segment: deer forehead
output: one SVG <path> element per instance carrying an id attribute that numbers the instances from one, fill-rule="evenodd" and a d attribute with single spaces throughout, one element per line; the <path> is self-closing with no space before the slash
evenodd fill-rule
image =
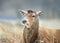
<path id="1" fill-rule="evenodd" d="M 35 11 L 29 10 L 26 11 L 29 13 L 33 13 Z"/>
<path id="2" fill-rule="evenodd" d="M 31 10 L 27 10 L 27 13 L 36 13 L 36 11 Z"/>
<path id="3" fill-rule="evenodd" d="M 27 13 L 26 17 L 27 16 L 36 16 L 36 14 L 34 13 Z"/>

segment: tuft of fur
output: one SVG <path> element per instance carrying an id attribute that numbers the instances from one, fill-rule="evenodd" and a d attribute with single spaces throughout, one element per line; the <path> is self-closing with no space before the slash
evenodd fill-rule
<path id="1" fill-rule="evenodd" d="M 32 10 L 28 10 L 28 13 L 33 13 L 33 11 Z"/>

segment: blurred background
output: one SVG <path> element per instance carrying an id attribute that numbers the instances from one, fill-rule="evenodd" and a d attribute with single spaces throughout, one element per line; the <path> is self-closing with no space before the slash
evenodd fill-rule
<path id="1" fill-rule="evenodd" d="M 24 24 L 23 26 L 22 21 L 26 18 L 20 14 L 18 10 L 28 10 L 29 9 L 37 11 L 42 11 L 43 13 L 43 15 L 39 16 L 39 23 L 41 27 L 40 26 L 41 31 L 39 30 L 41 34 L 42 32 L 42 35 L 43 39 L 48 37 L 48 41 L 50 38 L 51 41 L 56 41 L 53 39 L 57 38 L 55 39 L 60 43 L 60 37 L 59 39 L 60 35 L 60 0 L 0 0 L 0 43 L 23 43 L 23 36 L 22 38 L 23 34 Z M 45 37 L 43 37 L 44 34 Z M 43 41 L 45 42 L 44 39 Z M 50 41 L 48 42 L 50 43 Z M 52 40 L 51 39 L 52 37 Z"/>
<path id="2" fill-rule="evenodd" d="M 21 10 L 26 10 L 30 9 L 38 11 L 40 10 L 44 12 L 42 13 L 45 14 L 39 17 L 40 18 L 40 22 L 44 25 L 55 27 L 56 27 L 60 28 L 60 0 L 0 0 L 0 21 L 13 21 L 18 19 L 21 20 L 24 18 L 21 14 L 20 16 L 20 13 L 16 10 L 20 9 Z"/>

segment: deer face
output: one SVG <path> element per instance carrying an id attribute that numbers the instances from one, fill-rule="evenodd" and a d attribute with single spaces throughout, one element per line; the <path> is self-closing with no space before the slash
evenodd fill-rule
<path id="1" fill-rule="evenodd" d="M 32 23 L 37 21 L 38 20 L 38 16 L 42 15 L 41 14 L 41 11 L 37 12 L 36 11 L 28 10 L 27 11 L 21 10 L 20 13 L 25 16 L 26 20 L 23 21 L 24 25 L 26 21 L 26 23 L 31 25 Z"/>

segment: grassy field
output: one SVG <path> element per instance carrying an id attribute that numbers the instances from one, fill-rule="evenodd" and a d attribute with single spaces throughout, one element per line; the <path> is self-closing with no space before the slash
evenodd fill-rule
<path id="1" fill-rule="evenodd" d="M 24 25 L 22 28 L 22 25 L 15 24 L 17 25 L 7 22 L 0 22 L 0 43 L 23 43 L 22 39 L 23 40 L 22 36 Z"/>
<path id="2" fill-rule="evenodd" d="M 23 41 L 23 29 L 24 29 L 24 26 L 21 24 L 12 23 L 12 22 L 4 22 L 4 21 L 0 21 L 0 43 L 23 43 L 24 41 Z M 55 22 L 53 23 L 53 25 L 52 25 L 52 22 L 49 23 L 49 22 L 43 21 L 43 23 L 40 25 L 40 28 L 39 28 L 39 37 L 41 37 L 41 34 L 43 37 L 48 38 L 50 40 L 52 39 L 52 36 L 55 36 L 56 33 L 56 29 L 60 28 L 58 26 L 59 24 L 56 23 L 57 24 L 57 27 L 54 27 L 55 24 L 54 24 Z M 59 36 L 59 33 L 57 32 L 58 33 L 56 37 L 58 37 Z M 50 24 L 50 25 L 49 24 Z M 58 27 L 58 28 L 57 27 Z"/>

